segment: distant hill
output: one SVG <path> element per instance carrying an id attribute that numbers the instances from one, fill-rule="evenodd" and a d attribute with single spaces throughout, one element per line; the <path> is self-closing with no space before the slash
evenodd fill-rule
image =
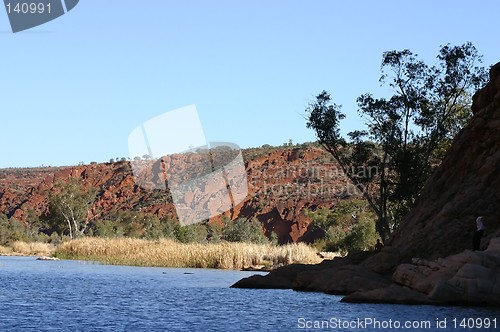
<path id="1" fill-rule="evenodd" d="M 314 240 L 317 234 L 308 227 L 311 221 L 304 213 L 308 209 L 312 210 L 322 207 L 332 208 L 341 200 L 349 199 L 352 195 L 349 183 L 328 153 L 311 143 L 298 146 L 274 147 L 269 146 L 243 150 L 243 156 L 248 177 L 249 193 L 245 200 L 225 215 L 233 220 L 240 218 L 256 218 L 261 222 L 267 235 L 273 232 L 277 234 L 281 243 Z M 22 222 L 26 221 L 29 211 L 34 211 L 38 215 L 46 214 L 48 207 L 48 194 L 58 180 L 67 181 L 73 178 L 79 178 L 86 187 L 91 186 L 98 190 L 98 196 L 92 211 L 104 211 L 102 217 L 117 210 L 132 210 L 155 215 L 161 218 L 167 216 L 176 218 L 175 209 L 165 190 L 145 190 L 135 184 L 130 162 L 126 161 L 119 162 L 84 165 L 67 167 L 33 168 L 20 168 L 0 169 L 0 212 Z M 215 217 L 212 222 L 221 218 Z"/>

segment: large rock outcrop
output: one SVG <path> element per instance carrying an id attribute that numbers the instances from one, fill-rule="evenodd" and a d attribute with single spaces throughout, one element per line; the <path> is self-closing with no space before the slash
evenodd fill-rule
<path id="1" fill-rule="evenodd" d="M 500 305 L 500 95 L 500 63 L 490 69 L 490 83 L 474 95 L 473 110 L 474 115 L 469 125 L 460 132 L 453 142 L 449 153 L 435 174 L 429 179 L 415 207 L 397 230 L 393 233 L 386 246 L 381 252 L 367 257 L 357 263 L 348 258 L 335 259 L 331 262 L 309 267 L 290 267 L 272 272 L 267 276 L 259 278 L 258 283 L 251 277 L 236 283 L 233 287 L 250 287 L 261 288 L 266 285 L 265 278 L 277 282 L 287 280 L 280 287 L 347 295 L 343 300 L 347 302 L 398 303 L 414 304 Z M 471 251 L 473 234 L 476 226 L 475 219 L 480 215 L 484 216 L 487 228 L 481 247 L 485 251 Z"/>
<path id="2" fill-rule="evenodd" d="M 232 286 L 236 288 L 275 288 L 292 289 L 300 291 L 315 291 L 338 295 L 348 295 L 341 300 L 345 302 L 364 303 L 431 304 L 450 305 L 489 305 L 500 306 L 500 238 L 493 238 L 485 251 L 474 251 L 466 250 L 460 253 L 432 261 L 419 258 L 413 259 L 411 263 L 397 264 L 400 260 L 399 252 L 396 248 L 387 247 L 377 254 L 366 252 L 326 261 L 316 265 L 291 265 L 272 271 L 267 276 L 257 275 L 242 279 Z"/>
<path id="3" fill-rule="evenodd" d="M 368 291 L 360 290 L 349 295 L 342 300 L 346 302 L 374 302 L 397 303 L 415 303 L 461 305 L 500 305 L 500 237 L 491 240 L 486 251 L 468 251 L 431 261 L 420 259 L 415 259 L 410 263 L 400 264 L 392 276 L 393 284 L 387 287 L 376 288 Z"/>
<path id="4" fill-rule="evenodd" d="M 490 82 L 474 95 L 472 108 L 474 115 L 470 123 L 456 137 L 447 156 L 437 171 L 429 180 L 415 206 L 398 229 L 393 234 L 389 242 L 392 246 L 397 247 L 407 259 L 414 257 L 435 258 L 457 253 L 472 247 L 472 236 L 475 229 L 475 220 L 480 214 L 485 217 L 487 229 L 483 242 L 483 249 L 487 247 L 488 240 L 499 235 L 500 219 L 500 63 L 490 69 Z"/>
<path id="5" fill-rule="evenodd" d="M 316 291 L 331 294 L 349 294 L 360 290 L 367 291 L 388 286 L 390 282 L 390 277 L 399 260 L 399 253 L 395 248 L 386 247 L 377 256 L 372 252 L 359 252 L 350 254 L 345 257 L 338 257 L 331 260 L 324 260 L 321 264 L 314 265 L 294 264 L 273 270 L 267 276 L 256 275 L 238 281 L 231 287 L 238 288 L 285 288 L 303 291 Z"/>

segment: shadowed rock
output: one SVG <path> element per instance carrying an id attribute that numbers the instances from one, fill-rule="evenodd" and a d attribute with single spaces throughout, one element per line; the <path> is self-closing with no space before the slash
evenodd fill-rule
<path id="1" fill-rule="evenodd" d="M 474 95 L 472 109 L 474 115 L 470 122 L 455 138 L 447 155 L 438 169 L 428 181 L 414 207 L 401 225 L 392 235 L 389 243 L 400 250 L 402 256 L 408 260 L 414 257 L 429 258 L 437 258 L 461 252 L 465 249 L 472 249 L 472 236 L 475 229 L 474 222 L 478 215 L 484 215 L 487 229 L 481 247 L 486 249 L 489 239 L 500 236 L 500 177 L 498 176 L 500 168 L 500 62 L 490 69 L 490 82 Z"/>
<path id="2" fill-rule="evenodd" d="M 342 300 L 348 302 L 465 305 L 491 305 L 500 306 L 500 179 L 499 175 L 500 165 L 500 63 L 490 69 L 490 82 L 474 95 L 473 110 L 474 115 L 468 126 L 461 131 L 454 140 L 448 154 L 436 172 L 428 181 L 415 205 L 401 225 L 391 236 L 384 250 L 374 255 L 368 255 L 358 263 L 344 259 L 334 259 L 330 265 L 303 266 L 293 273 L 285 274 L 287 283 L 297 290 L 318 291 L 334 294 L 350 294 Z M 480 247 L 486 251 L 471 251 L 472 237 L 475 230 L 475 220 L 479 214 L 485 216 L 487 228 Z M 262 284 L 285 272 L 279 269 L 258 280 Z"/>

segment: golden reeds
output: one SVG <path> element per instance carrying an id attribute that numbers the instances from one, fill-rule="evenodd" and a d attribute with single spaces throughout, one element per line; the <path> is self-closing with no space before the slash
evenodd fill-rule
<path id="1" fill-rule="evenodd" d="M 144 266 L 161 267 L 217 268 L 222 269 L 240 269 L 251 266 L 263 265 L 269 267 L 293 263 L 301 263 L 310 264 L 317 263 L 321 260 L 314 249 L 302 243 L 279 246 L 268 244 L 257 244 L 228 242 L 203 244 L 195 243 L 184 244 L 169 239 L 153 240 L 147 240 L 131 238 L 94 238 L 88 237 L 64 242 L 58 247 L 56 255 L 61 258 L 93 260 L 108 264 Z"/>
<path id="2" fill-rule="evenodd" d="M 12 254 L 12 248 L 3 246 L 0 246 L 0 255 L 8 255 Z"/>
<path id="3" fill-rule="evenodd" d="M 41 255 L 46 256 L 51 255 L 54 251 L 54 247 L 50 244 L 38 242 L 34 242 L 14 241 L 10 246 L 10 248 L 6 247 L 0 247 L 0 253 L 8 254 L 13 255 Z"/>

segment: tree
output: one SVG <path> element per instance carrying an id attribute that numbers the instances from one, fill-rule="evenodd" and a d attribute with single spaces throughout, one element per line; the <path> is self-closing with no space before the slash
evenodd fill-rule
<path id="1" fill-rule="evenodd" d="M 177 222 L 174 231 L 175 236 L 178 241 L 182 243 L 206 243 L 208 234 L 206 226 L 204 224 L 198 223 L 193 224 L 184 226 Z"/>
<path id="2" fill-rule="evenodd" d="M 350 142 L 340 136 L 340 121 L 346 117 L 341 111 L 341 106 L 332 103 L 330 94 L 323 90 L 316 98 L 316 102 L 305 109 L 308 115 L 307 127 L 315 130 L 318 141 L 337 161 L 345 175 L 359 190 L 377 216 L 377 231 L 384 240 L 397 222 L 410 209 L 433 168 L 443 156 L 443 150 L 449 141 L 470 118 L 470 96 L 486 82 L 486 70 L 477 65 L 482 62 L 482 58 L 470 42 L 460 46 L 442 46 L 437 57 L 438 65 L 428 66 L 409 50 L 384 52 L 381 68 L 381 84 L 388 84 L 394 93 L 390 98 L 375 98 L 370 94 L 364 94 L 357 99 L 360 114 L 367 122 L 367 128 L 349 133 Z"/>
<path id="3" fill-rule="evenodd" d="M 81 182 L 77 179 L 71 179 L 67 181 L 58 181 L 49 193 L 49 212 L 45 217 L 53 231 L 57 231 L 60 235 L 68 234 L 70 238 L 81 236 L 87 231 L 91 221 L 96 218 L 99 214 L 93 214 L 91 210 L 97 195 L 97 191 L 93 188 L 85 190 Z"/>
<path id="4" fill-rule="evenodd" d="M 239 218 L 233 221 L 226 219 L 224 220 L 223 239 L 230 242 L 262 243 L 268 243 L 269 241 L 264 234 L 261 223 L 257 219 L 247 220 L 243 218 Z"/>
<path id="5" fill-rule="evenodd" d="M 4 245 L 13 243 L 13 242 L 21 240 L 25 240 L 25 229 L 22 224 L 22 223 L 12 218 L 9 219 L 4 213 L 0 213 L 0 245 Z"/>
<path id="6" fill-rule="evenodd" d="M 325 251 L 338 251 L 344 254 L 357 250 L 368 250 L 372 248 L 377 238 L 377 234 L 375 230 L 375 217 L 372 211 L 362 199 L 353 199 L 355 200 L 341 201 L 334 209 L 322 208 L 312 211 L 307 211 L 306 215 L 312 219 L 311 229 L 321 229 L 322 236 L 322 240 L 317 243 L 323 243 Z"/>
<path id="7" fill-rule="evenodd" d="M 28 209 L 28 210 L 25 223 L 26 232 L 26 236 L 31 239 L 35 239 L 40 238 L 38 237 L 44 233 L 40 233 L 40 230 L 42 226 L 40 221 L 40 217 L 38 213 L 33 209 Z"/>

